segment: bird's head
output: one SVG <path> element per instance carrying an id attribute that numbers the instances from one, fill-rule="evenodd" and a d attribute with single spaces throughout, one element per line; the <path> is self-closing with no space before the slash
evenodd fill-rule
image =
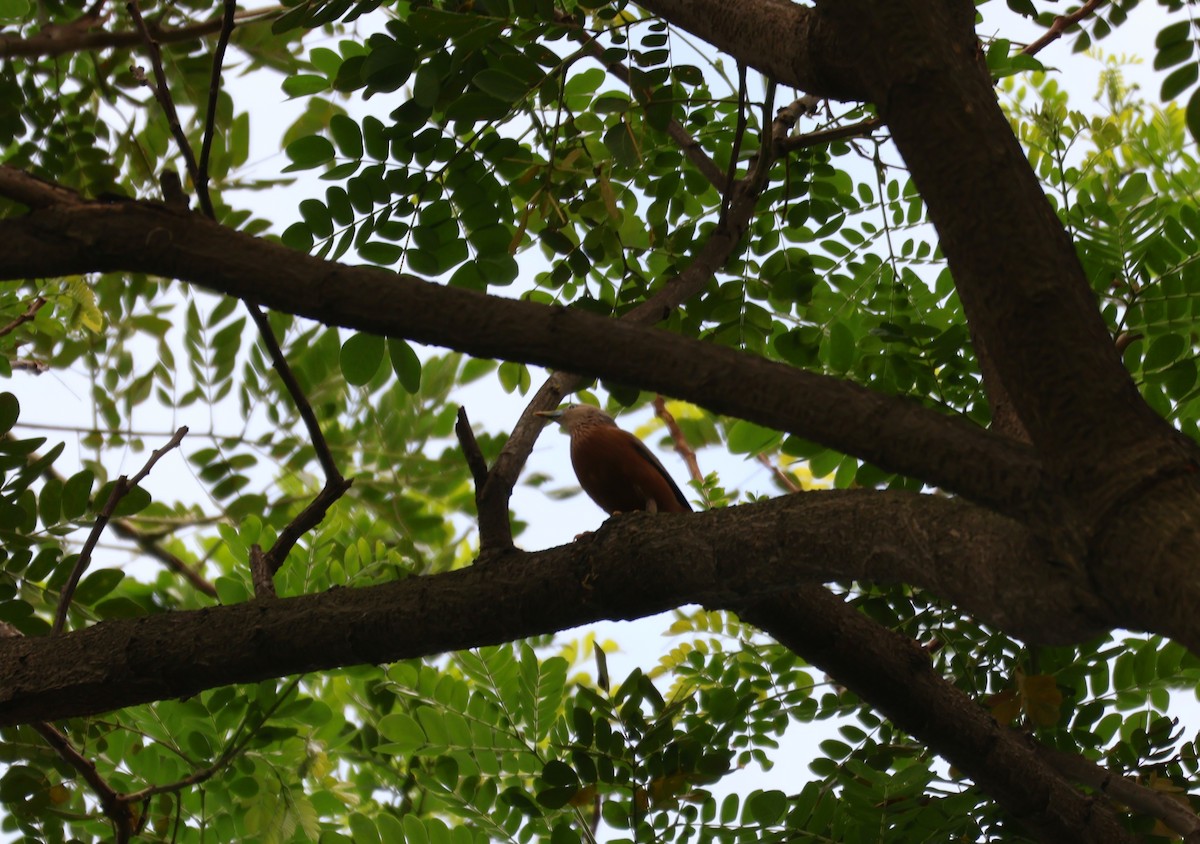
<path id="1" fill-rule="evenodd" d="M 535 411 L 536 415 L 558 422 L 569 435 L 578 429 L 599 426 L 609 426 L 616 427 L 616 423 L 609 415 L 599 408 L 592 405 L 582 404 L 572 404 L 556 410 L 548 411 Z"/>

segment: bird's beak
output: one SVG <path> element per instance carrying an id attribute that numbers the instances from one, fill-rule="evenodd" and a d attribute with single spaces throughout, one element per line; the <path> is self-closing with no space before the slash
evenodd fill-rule
<path id="1" fill-rule="evenodd" d="M 535 411 L 535 415 L 549 419 L 558 419 L 562 416 L 563 410 L 552 410 L 550 411 Z"/>

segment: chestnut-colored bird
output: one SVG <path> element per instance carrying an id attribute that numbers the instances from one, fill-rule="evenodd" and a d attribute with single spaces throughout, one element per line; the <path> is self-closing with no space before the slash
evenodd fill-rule
<path id="1" fill-rule="evenodd" d="M 571 461 L 581 486 L 593 501 L 610 514 L 633 511 L 664 512 L 690 512 L 691 508 L 687 500 L 661 463 L 643 442 L 632 434 L 619 428 L 608 414 L 594 406 L 579 404 L 552 411 L 538 411 L 537 415 L 557 420 L 570 438 Z"/>

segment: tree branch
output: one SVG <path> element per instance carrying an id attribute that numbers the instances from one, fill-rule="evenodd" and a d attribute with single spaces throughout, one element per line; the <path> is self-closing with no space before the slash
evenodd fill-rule
<path id="1" fill-rule="evenodd" d="M 209 178 L 208 169 L 215 129 L 217 109 L 221 84 L 224 55 L 235 25 L 236 11 L 236 0 L 224 0 L 224 11 L 221 28 L 214 52 L 209 94 L 204 126 L 204 133 L 198 167 L 197 180 L 195 186 L 198 194 L 201 198 L 201 207 L 213 208 L 208 190 Z"/>
<path id="2" fill-rule="evenodd" d="M 26 311 L 21 314 L 9 323 L 0 328 L 0 337 L 5 336 L 9 334 L 21 325 L 34 319 L 39 311 L 48 301 L 42 297 L 37 295 L 30 303 Z"/>
<path id="3" fill-rule="evenodd" d="M 216 218 L 208 191 L 199 192 L 200 178 L 199 166 L 183 129 L 167 83 L 160 46 L 141 14 L 137 0 L 127 0 L 126 8 L 142 36 L 150 58 L 155 82 L 152 89 L 167 119 L 171 132 L 184 159 L 188 174 L 197 190 L 201 209 L 211 220 Z M 149 84 L 140 67 L 135 70 L 141 77 L 142 84 Z"/>
<path id="4" fill-rule="evenodd" d="M 742 0 L 734 4 L 721 0 L 639 0 L 638 6 L 693 34 L 778 82 L 821 97 L 845 101 L 868 99 L 854 60 L 826 27 L 822 16 L 812 8 L 785 0 Z"/>
<path id="5" fill-rule="evenodd" d="M 90 50 L 132 48 L 144 41 L 143 33 L 136 30 L 114 32 L 67 26 L 50 26 L 31 36 L 22 37 L 0 34 L 0 58 L 54 56 Z M 194 40 L 219 31 L 223 24 L 223 17 L 215 17 L 209 20 L 173 29 L 163 29 L 153 22 L 146 22 L 151 34 L 158 43 L 179 43 Z M 273 6 L 246 11 L 237 15 L 237 23 L 242 24 L 276 17 L 284 11 L 283 7 Z"/>
<path id="6" fill-rule="evenodd" d="M 1025 47 L 1020 53 L 1026 55 L 1035 55 L 1047 46 L 1062 36 L 1069 28 L 1090 15 L 1107 0 L 1088 0 L 1080 8 L 1070 14 L 1056 16 L 1052 24 L 1040 38 Z"/>
<path id="7" fill-rule="evenodd" d="M 985 710 L 935 672 L 926 653 L 912 641 L 877 624 L 822 588 L 809 586 L 787 597 L 775 597 L 745 606 L 729 604 L 743 618 L 828 673 L 969 776 L 1045 842 L 1086 841 L 1090 844 L 1133 844 L 1134 838 L 1125 831 L 1111 812 L 1070 787 L 1037 753 L 1028 738 L 999 725 Z"/>
<path id="8" fill-rule="evenodd" d="M 106 502 L 97 515 L 96 520 L 77 559 L 68 579 L 61 592 L 53 626 L 53 633 L 57 635 L 62 632 L 73 595 L 83 573 L 87 570 L 93 550 L 109 520 L 112 516 L 121 500 L 145 478 L 160 458 L 179 445 L 188 431 L 187 426 L 181 426 L 166 444 L 153 452 L 141 470 L 131 479 L 121 475 L 115 482 Z"/>
<path id="9" fill-rule="evenodd" d="M 72 766 L 92 789 L 99 801 L 104 814 L 114 825 L 115 841 L 122 844 L 133 837 L 137 824 L 132 805 L 137 802 L 118 792 L 99 774 L 94 764 L 80 753 L 62 733 L 49 723 L 37 722 L 31 725 L 46 741 L 62 759 Z"/>
<path id="10" fill-rule="evenodd" d="M 1186 844 L 1195 844 L 1200 841 L 1200 821 L 1195 812 L 1177 802 L 1167 795 L 1115 774 L 1098 764 L 1081 756 L 1045 746 L 1038 746 L 1038 754 L 1064 776 L 1102 793 L 1115 803 L 1123 805 L 1161 821 L 1165 826 L 1180 836 Z"/>
<path id="11" fill-rule="evenodd" d="M 362 589 L 338 589 L 311 595 L 99 623 L 63 636 L 0 640 L 0 725 L 84 715 L 166 698 L 188 696 L 206 688 L 358 664 L 378 664 L 544 634 L 600 620 L 637 618 L 693 602 L 712 607 L 744 606 L 809 583 L 833 580 L 914 583 L 1013 635 L 1034 641 L 1079 641 L 1113 625 L 1105 605 L 1092 594 L 1085 573 L 1047 565 L 1041 544 L 1013 522 L 961 501 L 908 493 L 859 490 L 811 492 L 744 506 L 693 514 L 629 514 L 610 520 L 586 539 L 535 554 L 513 550 L 484 565 Z"/>
<path id="12" fill-rule="evenodd" d="M 351 267 L 317 259 L 154 203 L 126 201 L 40 209 L 24 217 L 0 220 L 0 237 L 8 248 L 0 258 L 0 278 L 10 279 L 124 270 L 170 277 L 330 324 L 452 348 L 478 356 L 526 361 L 613 380 L 695 402 L 710 409 L 823 443 L 892 471 L 907 474 L 1005 512 L 1024 513 L 1039 482 L 1039 466 L 1026 447 L 991 434 L 971 424 L 859 386 L 711 344 L 567 308 L 546 306 L 446 287 L 377 268 Z M 655 300 L 633 310 L 631 314 L 666 315 L 663 305 Z M 721 253 L 716 235 L 693 265 Z M 0 165 L 0 196 L 12 171 Z M 687 268 L 693 282 L 703 281 L 706 274 Z M 686 292 L 682 273 L 675 289 Z"/>

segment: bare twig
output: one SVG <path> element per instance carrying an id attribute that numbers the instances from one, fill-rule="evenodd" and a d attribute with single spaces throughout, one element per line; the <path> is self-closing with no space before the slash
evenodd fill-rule
<path id="1" fill-rule="evenodd" d="M 26 322 L 33 320 L 38 312 L 47 302 L 43 297 L 39 296 L 32 300 L 26 311 L 4 326 L 0 328 L 0 338 L 7 335 Z"/>
<path id="2" fill-rule="evenodd" d="M 184 159 L 188 173 L 194 185 L 198 186 L 200 177 L 198 164 L 182 126 L 167 84 L 160 46 L 142 16 L 137 0 L 128 0 L 126 7 L 141 34 L 152 64 L 155 82 L 153 88 L 155 96 L 168 120 L 169 126 Z M 211 219 L 215 219 L 215 214 L 210 200 L 206 193 L 198 195 L 202 211 Z M 145 84 L 149 83 L 142 73 L 142 80 Z M 139 67 L 134 74 L 142 72 Z"/>
<path id="3" fill-rule="evenodd" d="M 725 178 L 726 184 L 734 185 L 740 151 L 747 126 L 746 110 L 747 106 L 747 88 L 746 65 L 739 60 L 738 65 L 738 112 L 732 150 Z M 731 192 L 726 191 L 722 198 L 718 227 L 723 226 L 727 217 L 731 200 Z"/>
<path id="4" fill-rule="evenodd" d="M 1021 54 L 1030 56 L 1034 55 L 1059 38 L 1073 25 L 1092 14 L 1092 13 L 1107 0 L 1088 0 L 1078 10 L 1066 15 L 1057 16 L 1048 30 L 1038 39 L 1024 48 Z"/>
<path id="5" fill-rule="evenodd" d="M 290 367 L 275 336 L 265 313 L 255 303 L 244 301 L 246 306 L 255 322 L 277 373 L 284 384 L 304 424 L 326 478 L 326 482 L 320 493 L 286 526 L 265 556 L 269 571 L 272 575 L 279 570 L 291 549 L 304 533 L 319 524 L 328 510 L 349 488 L 352 482 L 343 477 L 336 464 L 312 407 Z"/>
<path id="6" fill-rule="evenodd" d="M 790 493 L 795 493 L 802 492 L 803 488 L 799 485 L 768 456 L 764 453 L 759 453 L 757 456 L 758 461 L 772 473 L 777 482 L 783 486 Z"/>
<path id="7" fill-rule="evenodd" d="M 99 538 L 122 498 L 143 480 L 162 456 L 179 445 L 189 429 L 182 425 L 168 443 L 153 452 L 143 467 L 132 479 L 122 476 L 117 479 L 106 502 L 98 514 L 92 529 L 87 538 L 68 580 L 61 591 L 52 633 L 57 634 L 62 632 L 73 595 L 80 579 L 88 567 L 92 553 Z"/>
<path id="8" fill-rule="evenodd" d="M 664 398 L 660 395 L 656 395 L 653 401 L 654 412 L 664 423 L 671 437 L 676 451 L 684 460 L 688 467 L 690 477 L 698 483 L 703 483 L 703 476 L 699 466 L 695 451 L 687 440 L 674 417 L 666 407 Z"/>
<path id="9" fill-rule="evenodd" d="M 194 568 L 182 559 L 159 544 L 157 537 L 150 535 L 138 528 L 128 519 L 116 519 L 111 522 L 114 533 L 123 538 L 131 540 L 145 553 L 161 562 L 166 568 L 182 576 L 198 591 L 212 598 L 217 597 L 216 587 Z"/>
<path id="10" fill-rule="evenodd" d="M 1070 779 L 1088 786 L 1104 794 L 1115 803 L 1122 804 L 1143 814 L 1157 819 L 1189 844 L 1200 842 L 1200 820 L 1195 813 L 1168 795 L 1115 774 L 1098 764 L 1079 755 L 1040 745 L 1037 753 L 1060 773 Z"/>
<path id="11" fill-rule="evenodd" d="M 89 50 L 118 49 L 135 46 L 144 40 L 143 34 L 136 30 L 113 32 L 68 24 L 64 26 L 43 28 L 40 32 L 24 38 L 0 34 L 0 59 L 19 57 L 54 56 Z M 173 29 L 163 29 L 154 21 L 147 22 L 147 27 L 159 44 L 178 43 L 194 40 L 219 31 L 223 25 L 223 17 L 215 17 L 208 20 Z M 241 12 L 237 17 L 238 25 L 279 16 L 284 10 L 280 5 Z"/>
<path id="12" fill-rule="evenodd" d="M 208 170 L 212 144 L 215 132 L 216 115 L 221 82 L 221 76 L 225 52 L 235 24 L 236 0 L 224 0 L 224 12 L 222 26 L 214 52 L 209 94 L 201 152 L 195 184 L 202 208 L 212 208 L 208 190 L 209 175 Z"/>
<path id="13" fill-rule="evenodd" d="M 73 767 L 88 784 L 99 799 L 103 813 L 114 824 L 115 840 L 119 842 L 128 842 L 136 833 L 138 824 L 137 817 L 131 807 L 140 801 L 118 792 L 99 774 L 94 764 L 80 753 L 66 737 L 49 723 L 37 722 L 31 726 L 39 733 L 61 758 Z"/>
<path id="14" fill-rule="evenodd" d="M 866 135 L 884 124 L 881 118 L 875 117 L 855 123 L 788 137 L 779 142 L 777 146 L 777 153 L 791 152 L 814 146 L 822 146 L 841 139 Z"/>
<path id="15" fill-rule="evenodd" d="M 479 447 L 471 427 L 465 408 L 460 406 L 458 410 L 455 431 L 463 450 L 465 458 L 472 475 L 475 484 L 477 500 L 487 480 L 488 470 L 485 459 Z"/>
<path id="16" fill-rule="evenodd" d="M 274 367 L 292 399 L 309 435 L 318 459 L 327 478 L 341 481 L 342 477 L 321 430 L 317 418 L 300 385 L 287 362 L 266 315 L 257 305 L 247 302 L 246 306 L 259 330 Z"/>

